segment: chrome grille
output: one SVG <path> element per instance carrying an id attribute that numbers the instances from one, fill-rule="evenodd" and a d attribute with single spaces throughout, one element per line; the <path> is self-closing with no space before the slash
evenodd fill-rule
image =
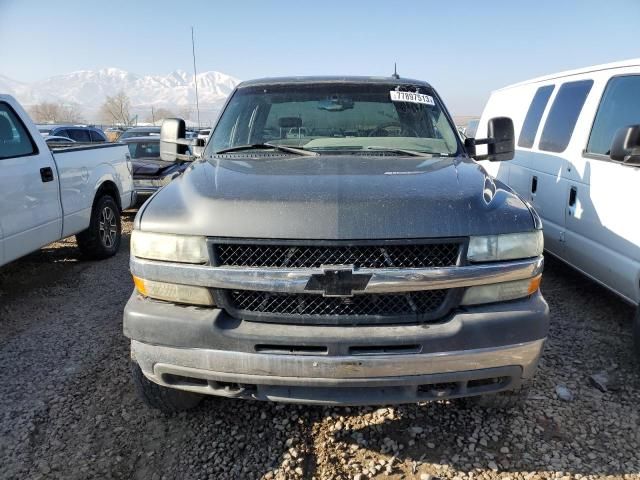
<path id="1" fill-rule="evenodd" d="M 440 243 L 371 245 L 306 246 L 290 245 L 219 243 L 214 244 L 216 264 L 223 266 L 314 268 L 324 265 L 352 265 L 356 268 L 421 268 L 455 266 L 458 260 L 460 243 L 454 242 Z"/>

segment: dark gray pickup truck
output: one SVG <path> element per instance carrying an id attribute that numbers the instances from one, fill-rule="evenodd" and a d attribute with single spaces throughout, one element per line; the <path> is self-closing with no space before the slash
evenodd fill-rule
<path id="1" fill-rule="evenodd" d="M 171 412 L 195 406 L 205 394 L 237 398 L 320 404 L 353 405 L 416 402 L 467 397 L 485 405 L 509 406 L 518 399 L 535 371 L 548 330 L 548 308 L 538 289 L 543 267 L 541 222 L 534 209 L 507 186 L 490 177 L 475 160 L 482 158 L 501 162 L 513 157 L 513 124 L 507 117 L 489 120 L 489 138 L 462 142 L 437 92 L 426 82 L 396 78 L 328 77 L 293 78 L 244 81 L 230 96 L 204 150 L 179 177 L 156 193 L 140 210 L 135 220 L 131 249 L 131 269 L 136 287 L 124 311 L 124 334 L 131 339 L 132 376 L 142 397 L 151 406 Z M 163 123 L 160 152 L 164 160 L 186 160 L 188 146 L 197 147 L 196 140 L 186 140 L 184 121 L 174 118 Z M 477 155 L 476 144 L 487 151 Z"/>

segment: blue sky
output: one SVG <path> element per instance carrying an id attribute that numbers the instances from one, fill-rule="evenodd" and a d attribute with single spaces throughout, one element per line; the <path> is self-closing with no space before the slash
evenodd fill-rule
<path id="1" fill-rule="evenodd" d="M 266 76 L 324 74 L 389 75 L 396 60 L 400 75 L 429 81 L 437 88 L 455 115 L 479 114 L 491 90 L 527 78 L 566 69 L 640 56 L 637 36 L 640 0 L 580 1 L 576 0 L 492 1 L 443 0 L 439 1 L 273 1 L 128 1 L 58 1 L 0 0 L 0 74 L 17 80 L 31 81 L 76 70 L 118 67 L 138 74 L 162 74 L 178 69 L 192 71 L 190 25 L 195 27 L 199 71 L 216 70 L 244 79 Z"/>

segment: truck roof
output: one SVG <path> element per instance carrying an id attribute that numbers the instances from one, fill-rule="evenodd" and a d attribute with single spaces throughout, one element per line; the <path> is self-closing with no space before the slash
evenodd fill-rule
<path id="1" fill-rule="evenodd" d="M 528 84 L 535 83 L 586 73 L 597 71 L 620 68 L 635 66 L 640 65 L 640 58 L 636 58 L 625 60 L 595 65 L 572 70 L 568 70 L 538 77 L 513 84 L 494 90 L 497 91 L 506 90 L 512 88 Z"/>
<path id="2" fill-rule="evenodd" d="M 251 87 L 255 86 L 289 84 L 305 84 L 328 83 L 373 84 L 406 85 L 413 86 L 418 85 L 431 88 L 430 84 L 424 81 L 405 78 L 398 78 L 379 76 L 292 76 L 290 77 L 283 77 L 263 78 L 245 81 L 240 83 L 237 88 Z"/>

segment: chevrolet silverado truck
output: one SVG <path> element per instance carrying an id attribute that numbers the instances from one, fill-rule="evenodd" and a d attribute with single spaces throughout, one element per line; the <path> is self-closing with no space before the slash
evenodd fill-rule
<path id="1" fill-rule="evenodd" d="M 513 122 L 504 116 L 488 120 L 487 138 L 462 141 L 438 93 L 426 82 L 391 77 L 297 77 L 248 81 L 239 85 L 231 95 L 201 155 L 180 176 L 153 195 L 137 214 L 132 235 L 130 266 L 136 287 L 124 310 L 124 334 L 131 339 L 132 377 L 140 396 L 152 407 L 170 412 L 195 407 L 204 395 L 328 405 L 391 404 L 467 398 L 483 405 L 508 407 L 519 401 L 536 369 L 548 331 L 548 307 L 539 290 L 543 265 L 541 220 L 531 206 L 506 185 L 490 177 L 475 160 L 505 161 L 514 157 Z M 188 159 L 184 120 L 170 119 L 162 123 L 161 157 L 171 161 Z M 484 155 L 475 154 L 478 143 L 487 151 Z"/>
<path id="2" fill-rule="evenodd" d="M 80 251 L 89 258 L 100 259 L 114 255 L 119 249 L 121 238 L 121 226 L 120 213 L 134 202 L 135 193 L 133 189 L 132 169 L 127 146 L 114 144 L 94 144 L 90 146 L 79 143 L 60 148 L 46 142 L 36 126 L 14 98 L 7 95 L 0 95 L 0 266 L 60 239 L 75 235 Z"/>

